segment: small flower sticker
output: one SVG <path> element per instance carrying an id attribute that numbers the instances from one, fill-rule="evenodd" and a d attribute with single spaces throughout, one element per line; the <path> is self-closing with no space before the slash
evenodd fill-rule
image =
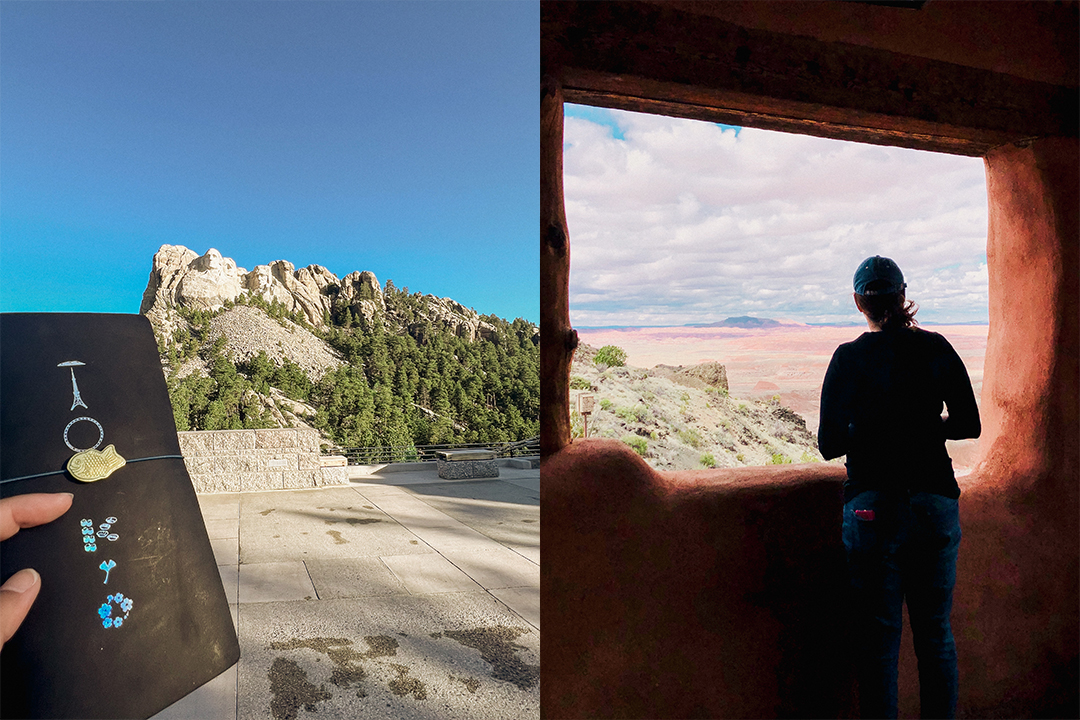
<path id="1" fill-rule="evenodd" d="M 97 548 L 96 549 L 96 544 L 88 544 L 84 545 L 84 551 L 89 552 L 95 552 Z"/>
<path id="2" fill-rule="evenodd" d="M 121 628 L 128 618 L 128 614 L 133 606 L 133 602 L 131 598 L 127 598 L 121 593 L 108 595 L 107 600 L 98 610 L 99 615 L 102 619 L 102 624 L 104 628 Z M 123 612 L 123 617 L 113 616 L 114 605 L 119 606 L 119 610 Z"/>

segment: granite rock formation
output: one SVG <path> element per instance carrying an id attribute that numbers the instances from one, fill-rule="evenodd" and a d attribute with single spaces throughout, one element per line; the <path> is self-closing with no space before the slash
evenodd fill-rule
<path id="1" fill-rule="evenodd" d="M 393 325 L 395 319 L 389 316 L 383 290 L 375 274 L 368 271 L 351 273 L 340 279 L 324 267 L 314 264 L 297 270 L 291 262 L 280 260 L 257 266 L 250 272 L 211 247 L 202 257 L 184 246 L 163 245 L 154 256 L 152 268 L 139 310 L 169 337 L 181 324 L 174 310 L 181 307 L 215 311 L 245 295 L 281 304 L 287 313 L 301 312 L 310 325 L 321 328 L 329 319 L 347 311 L 369 325 L 379 321 Z M 425 296 L 423 316 L 431 323 L 446 327 L 457 335 L 470 341 L 491 332 L 493 328 L 481 320 L 476 312 L 448 298 Z"/>

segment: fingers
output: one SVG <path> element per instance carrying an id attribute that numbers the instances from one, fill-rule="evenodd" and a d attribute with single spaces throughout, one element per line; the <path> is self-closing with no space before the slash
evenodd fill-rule
<path id="1" fill-rule="evenodd" d="M 40 577 L 36 571 L 30 568 L 21 570 L 10 577 L 0 588 L 0 647 L 7 642 L 19 627 L 37 596 L 40 589 Z"/>
<path id="2" fill-rule="evenodd" d="M 26 528 L 51 522 L 65 513 L 72 505 L 73 495 L 69 493 L 40 493 L 36 494 L 27 494 L 6 498 L 0 500 L 0 540 L 6 539 L 17 533 L 20 528 Z"/>

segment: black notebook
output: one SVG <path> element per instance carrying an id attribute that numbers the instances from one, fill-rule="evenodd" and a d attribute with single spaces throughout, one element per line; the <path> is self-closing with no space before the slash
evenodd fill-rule
<path id="1" fill-rule="evenodd" d="M 199 506 L 182 458 L 155 340 L 149 321 L 138 314 L 0 314 L 0 497 L 39 492 L 73 492 L 72 509 L 53 523 L 23 530 L 0 544 L 0 582 L 24 567 L 34 567 L 42 575 L 41 591 L 24 623 L 0 653 L 0 712 L 4 718 L 147 718 L 231 667 L 239 658 L 238 640 Z"/>

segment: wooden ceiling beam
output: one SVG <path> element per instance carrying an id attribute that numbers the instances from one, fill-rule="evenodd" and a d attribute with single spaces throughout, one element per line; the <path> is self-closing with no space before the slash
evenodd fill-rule
<path id="1" fill-rule="evenodd" d="M 966 66 L 850 44 L 747 28 L 707 15 L 694 14 L 659 4 L 627 2 L 546 2 L 541 4 L 542 72 L 559 77 L 566 101 L 863 142 L 978 156 L 997 146 L 1049 136 L 1076 136 L 1080 127 L 1080 94 L 1077 90 Z"/>

